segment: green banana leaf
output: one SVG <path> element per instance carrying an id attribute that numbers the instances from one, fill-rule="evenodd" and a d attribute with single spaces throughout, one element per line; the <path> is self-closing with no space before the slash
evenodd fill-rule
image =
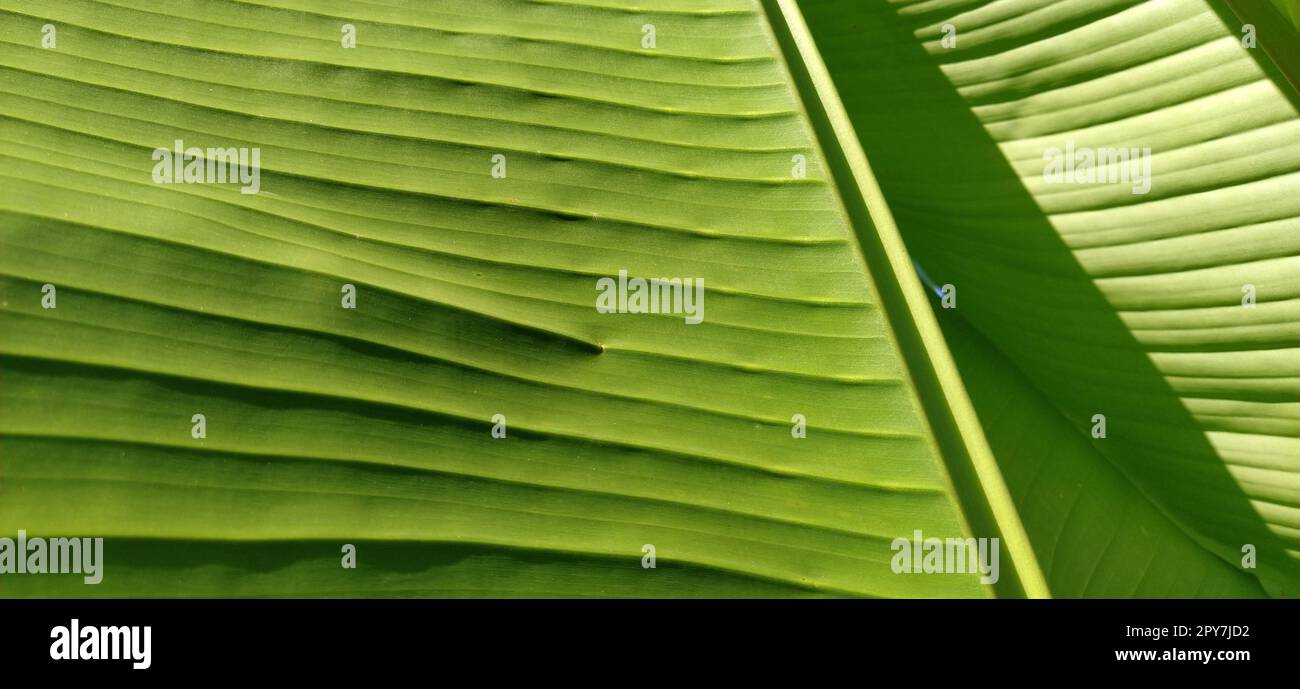
<path id="1" fill-rule="evenodd" d="M 914 328 L 913 313 L 886 308 L 879 287 L 911 269 L 904 256 L 868 267 L 763 8 L 747 0 L 652 3 L 647 9 L 473 0 L 393 7 L 345 2 L 4 1 L 0 147 L 3 153 L 0 430 L 4 435 L 0 534 L 105 537 L 104 582 L 88 587 L 76 576 L 5 576 L 3 595 L 970 596 L 1046 594 L 1031 549 L 988 452 L 973 461 L 950 417 L 970 413 L 963 398 L 920 400 L 911 369 L 931 367 L 929 349 L 903 347 L 895 327 Z M 632 276 L 703 278 L 707 307 L 698 325 L 674 314 L 598 313 L 597 280 L 623 271 Z M 999 538 L 1001 576 L 895 574 L 893 541 L 918 532 L 937 538 Z M 155 184 L 152 150 L 193 146 L 260 149 L 259 193 L 226 184 Z M 44 25 L 57 27 L 57 47 L 40 47 Z M 343 309 L 343 285 L 355 287 L 355 309 Z M 356 48 L 343 48 L 344 23 L 355 30 Z M 54 309 L 43 306 L 45 284 L 57 289 Z M 356 568 L 344 568 L 344 546 L 355 547 Z"/>
<path id="2" fill-rule="evenodd" d="M 1300 501 L 1300 280 L 1296 280 L 1300 128 L 1284 62 L 1242 48 L 1228 9 L 1197 2 L 809 2 L 730 0 L 352 2 L 343 0 L 0 2 L 0 535 L 105 537 L 103 583 L 86 586 L 79 575 L 0 575 L 0 596 L 1296 596 Z M 1064 191 L 1039 184 L 1043 143 L 1068 136 L 1092 146 L 1144 143 L 1156 151 L 1150 196 L 1115 188 Z M 259 149 L 261 181 L 254 195 L 233 184 L 155 184 L 153 152 L 183 145 Z M 704 316 L 598 312 L 599 279 L 629 276 L 703 279 Z M 896 540 L 925 537 L 999 539 L 1000 575 L 895 572 Z M 957 309 L 932 308 L 914 262 L 934 284 L 958 286 Z M 959 25 L 955 50 L 938 47 L 947 22 Z M 1236 306 L 1246 281 L 1259 291 L 1255 308 Z M 1103 412 L 1108 437 L 1090 438 L 1089 419 Z M 1242 545 L 1258 548 L 1258 567 L 1241 567 Z M 1259 39 L 1272 47 L 1280 18 Z"/>
<path id="3" fill-rule="evenodd" d="M 1300 4 L 1293 0 L 1270 0 L 1283 17 L 1290 20 L 1293 25 L 1300 29 Z"/>
<path id="4" fill-rule="evenodd" d="M 1283 72 L 1297 65 L 1272 62 L 1264 45 L 1247 48 L 1234 8 L 1194 0 L 1090 2 L 807 2 L 805 18 L 913 259 L 933 284 L 955 287 L 956 307 L 935 309 L 1053 591 L 1059 595 L 1260 595 L 1300 594 L 1300 251 L 1300 125 L 1294 93 Z M 1048 185 L 1044 152 L 1067 147 L 1150 148 L 1147 194 L 1123 185 Z M 1260 26 L 1260 41 L 1285 29 L 1282 46 L 1300 47 L 1300 39 L 1282 21 Z M 1106 437 L 1096 437 L 1094 414 L 1105 414 Z M 1244 560 L 1248 545 L 1259 558 L 1253 569 Z"/>

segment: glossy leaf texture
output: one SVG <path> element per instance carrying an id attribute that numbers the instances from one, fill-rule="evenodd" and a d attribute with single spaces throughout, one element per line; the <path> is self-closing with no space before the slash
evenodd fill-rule
<path id="1" fill-rule="evenodd" d="M 895 275 L 869 269 L 764 9 L 751 0 L 556 3 L 489 0 L 381 4 L 338 0 L 176 1 L 0 0 L 0 367 L 0 534 L 106 537 L 104 583 L 85 587 L 76 576 L 7 577 L 0 595 L 215 596 L 993 596 L 975 573 L 908 577 L 891 571 L 893 538 L 998 536 L 999 527 L 976 533 L 908 371 L 926 352 L 900 346 L 892 328 L 911 314 L 885 312 L 877 288 Z M 704 322 L 687 325 L 680 314 L 598 314 L 596 281 L 624 270 L 631 276 L 704 279 Z M 237 184 L 154 184 L 152 150 L 183 145 L 260 149 L 260 192 L 242 195 Z M 357 570 L 341 568 L 342 544 L 357 546 Z M 1003 556 L 1003 584 L 1017 580 L 1015 553 Z M 43 25 L 57 26 L 57 49 L 40 47 Z M 42 308 L 44 284 L 57 287 L 57 307 Z M 356 287 L 356 309 L 341 308 L 344 285 Z M 355 28 L 356 48 L 340 45 L 344 23 Z M 807 418 L 807 438 L 791 434 L 795 415 Z M 192 435 L 193 414 L 205 415 L 206 437 Z M 656 568 L 643 568 L 644 545 L 655 546 Z M 505 438 L 493 438 L 494 416 L 504 416 Z"/>
<path id="2" fill-rule="evenodd" d="M 1259 46 L 1246 45 L 1244 21 L 1229 4 L 1189 0 L 1002 0 L 844 1 L 799 3 L 907 248 L 936 293 L 951 285 L 956 304 L 933 306 L 1055 595 L 1297 595 L 1300 591 L 1300 118 L 1292 80 L 1297 65 L 1276 59 L 1300 46 L 1295 30 L 1278 15 L 1259 28 Z M 1118 165 L 1103 169 L 1110 183 L 1060 183 L 1047 166 L 1067 151 L 1133 151 L 1150 170 L 1139 179 L 1117 177 Z M 1257 552 L 1257 567 L 1247 566 L 1247 551 Z"/>

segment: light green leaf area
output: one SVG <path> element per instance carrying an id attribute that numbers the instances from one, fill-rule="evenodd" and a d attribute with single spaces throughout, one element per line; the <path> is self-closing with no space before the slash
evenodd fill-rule
<path id="1" fill-rule="evenodd" d="M 1300 595 L 1300 120 L 1297 95 L 1284 75 L 1296 67 L 1269 61 L 1300 44 L 1285 21 L 1261 28 L 1259 49 L 1242 47 L 1241 20 L 1222 4 L 1193 0 L 1138 1 L 952 0 L 865 2 L 843 0 L 800 4 L 910 253 L 935 287 L 955 286 L 956 308 L 934 307 L 1053 591 L 1057 595 L 1240 595 L 1258 585 L 1275 597 Z M 1150 172 L 1122 179 L 1119 164 L 1101 168 L 1110 183 L 1053 180 L 1045 167 L 1066 150 L 1137 151 Z M 1256 568 L 1242 566 L 1249 546 L 1258 551 Z M 1106 436 L 1096 434 L 1097 414 L 1105 415 Z"/>
<path id="2" fill-rule="evenodd" d="M 74 576 L 5 576 L 0 596 L 365 596 L 992 596 L 975 574 L 899 575 L 890 570 L 891 540 L 918 530 L 936 538 L 998 535 L 973 531 L 914 390 L 891 326 L 877 293 L 881 272 L 869 272 L 761 6 L 749 0 L 590 2 L 449 1 L 435 4 L 273 0 L 259 2 L 0 0 L 0 535 L 105 536 L 105 583 L 86 587 Z M 634 276 L 704 278 L 704 322 L 688 326 L 681 314 L 597 314 L 596 280 L 623 270 Z M 260 193 L 243 195 L 233 184 L 154 184 L 152 150 L 185 146 L 260 148 Z M 357 545 L 357 570 L 339 566 L 343 543 Z M 39 47 L 44 24 L 57 26 L 57 49 Z M 357 48 L 340 47 L 342 24 L 356 26 Z M 356 285 L 356 309 L 341 308 L 342 285 Z M 57 308 L 42 308 L 42 285 L 57 286 Z M 191 437 L 192 414 L 206 416 L 206 438 Z M 792 437 L 793 415 L 807 417 L 807 438 Z M 807 178 L 792 178 L 794 155 L 807 157 Z M 656 48 L 642 48 L 644 24 L 656 25 Z M 506 417 L 506 438 L 491 437 L 495 414 Z M 656 568 L 643 569 L 643 545 L 655 546 Z M 495 154 L 506 156 L 506 177 L 491 176 Z M 1003 556 L 1003 583 L 1016 580 L 1012 557 Z"/>
<path id="3" fill-rule="evenodd" d="M 991 446 L 997 450 L 1003 472 L 1032 542 L 1040 546 L 1039 559 L 1051 590 L 1056 596 L 1120 598 L 1262 597 L 1266 595 L 1256 578 L 1208 553 L 1161 512 L 1071 426 L 997 348 L 961 318 L 940 316 L 944 331 Z"/>

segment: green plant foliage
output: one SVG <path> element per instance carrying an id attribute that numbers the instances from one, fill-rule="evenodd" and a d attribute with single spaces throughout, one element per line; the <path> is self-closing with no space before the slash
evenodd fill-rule
<path id="1" fill-rule="evenodd" d="M 1199 0 L 1046 3 L 1014 0 L 1006 2 L 806 3 L 806 18 L 911 254 L 934 283 L 957 286 L 958 308 L 936 310 L 1052 587 L 1059 595 L 1225 595 L 1250 588 L 1239 575 L 1250 574 L 1273 596 L 1300 593 L 1300 240 L 1300 123 L 1290 86 L 1273 71 L 1265 52 L 1246 49 L 1232 13 Z M 1066 148 L 1150 148 L 1149 190 L 1138 194 L 1132 185 L 1052 185 L 1045 175 L 1045 152 Z M 1249 543 L 1258 549 L 1258 568 L 1242 570 L 1242 548 Z M 1107 416 L 1106 438 L 1093 436 L 1094 414 Z M 955 29 L 955 45 L 944 47 L 945 25 Z M 1185 537 L 1162 536 L 1173 524 Z"/>
<path id="2" fill-rule="evenodd" d="M 644 9 L 472 0 L 394 7 L 338 1 L 2 1 L 0 29 L 0 233 L 3 471 L 0 534 L 106 536 L 104 584 L 85 588 L 76 577 L 8 577 L 3 595 L 988 596 L 977 575 L 897 576 L 890 567 L 894 537 L 999 536 L 969 527 L 879 300 L 869 272 L 760 5 L 743 0 L 649 2 Z M 619 274 L 703 278 L 707 297 L 703 323 L 687 325 L 680 315 L 598 314 L 596 281 Z M 260 193 L 244 194 L 233 184 L 154 184 L 152 150 L 184 146 L 260 148 Z M 341 544 L 357 544 L 358 569 L 340 567 Z M 1003 586 L 1017 582 L 1011 551 L 1002 557 Z M 57 49 L 39 47 L 44 24 L 57 26 Z M 57 308 L 42 308 L 42 285 L 57 286 Z M 341 308 L 342 286 L 355 286 L 356 309 Z M 341 46 L 342 24 L 355 27 L 356 48 Z M 643 545 L 656 547 L 656 568 L 643 569 Z M 793 415 L 807 418 L 807 438 L 793 436 Z M 193 414 L 204 414 L 206 437 L 193 437 Z M 656 47 L 643 47 L 644 24 L 656 26 Z M 505 417 L 504 438 L 492 437 L 496 414 Z"/>
<path id="3" fill-rule="evenodd" d="M 639 596 L 690 597 L 1293 596 L 1300 592 L 1300 122 L 1282 53 L 1243 48 L 1232 9 L 1198 0 L 634 0 L 462 0 L 358 3 L 350 0 L 0 0 L 0 535 L 105 537 L 103 583 L 87 586 L 78 575 L 3 576 L 0 596 Z M 1042 173 L 1044 149 L 1067 146 L 1151 148 L 1150 188 L 1053 186 Z M 895 538 L 999 538 L 1000 576 L 895 573 Z M 698 324 L 682 313 L 602 313 L 601 280 L 620 276 L 703 280 Z M 257 182 L 159 183 L 159 154 L 186 148 L 257 151 Z M 956 309 L 930 303 L 913 261 L 935 287 L 956 285 Z M 1271 9 L 1263 42 L 1292 29 Z M 1258 568 L 1240 567 L 1242 545 L 1258 548 Z"/>

